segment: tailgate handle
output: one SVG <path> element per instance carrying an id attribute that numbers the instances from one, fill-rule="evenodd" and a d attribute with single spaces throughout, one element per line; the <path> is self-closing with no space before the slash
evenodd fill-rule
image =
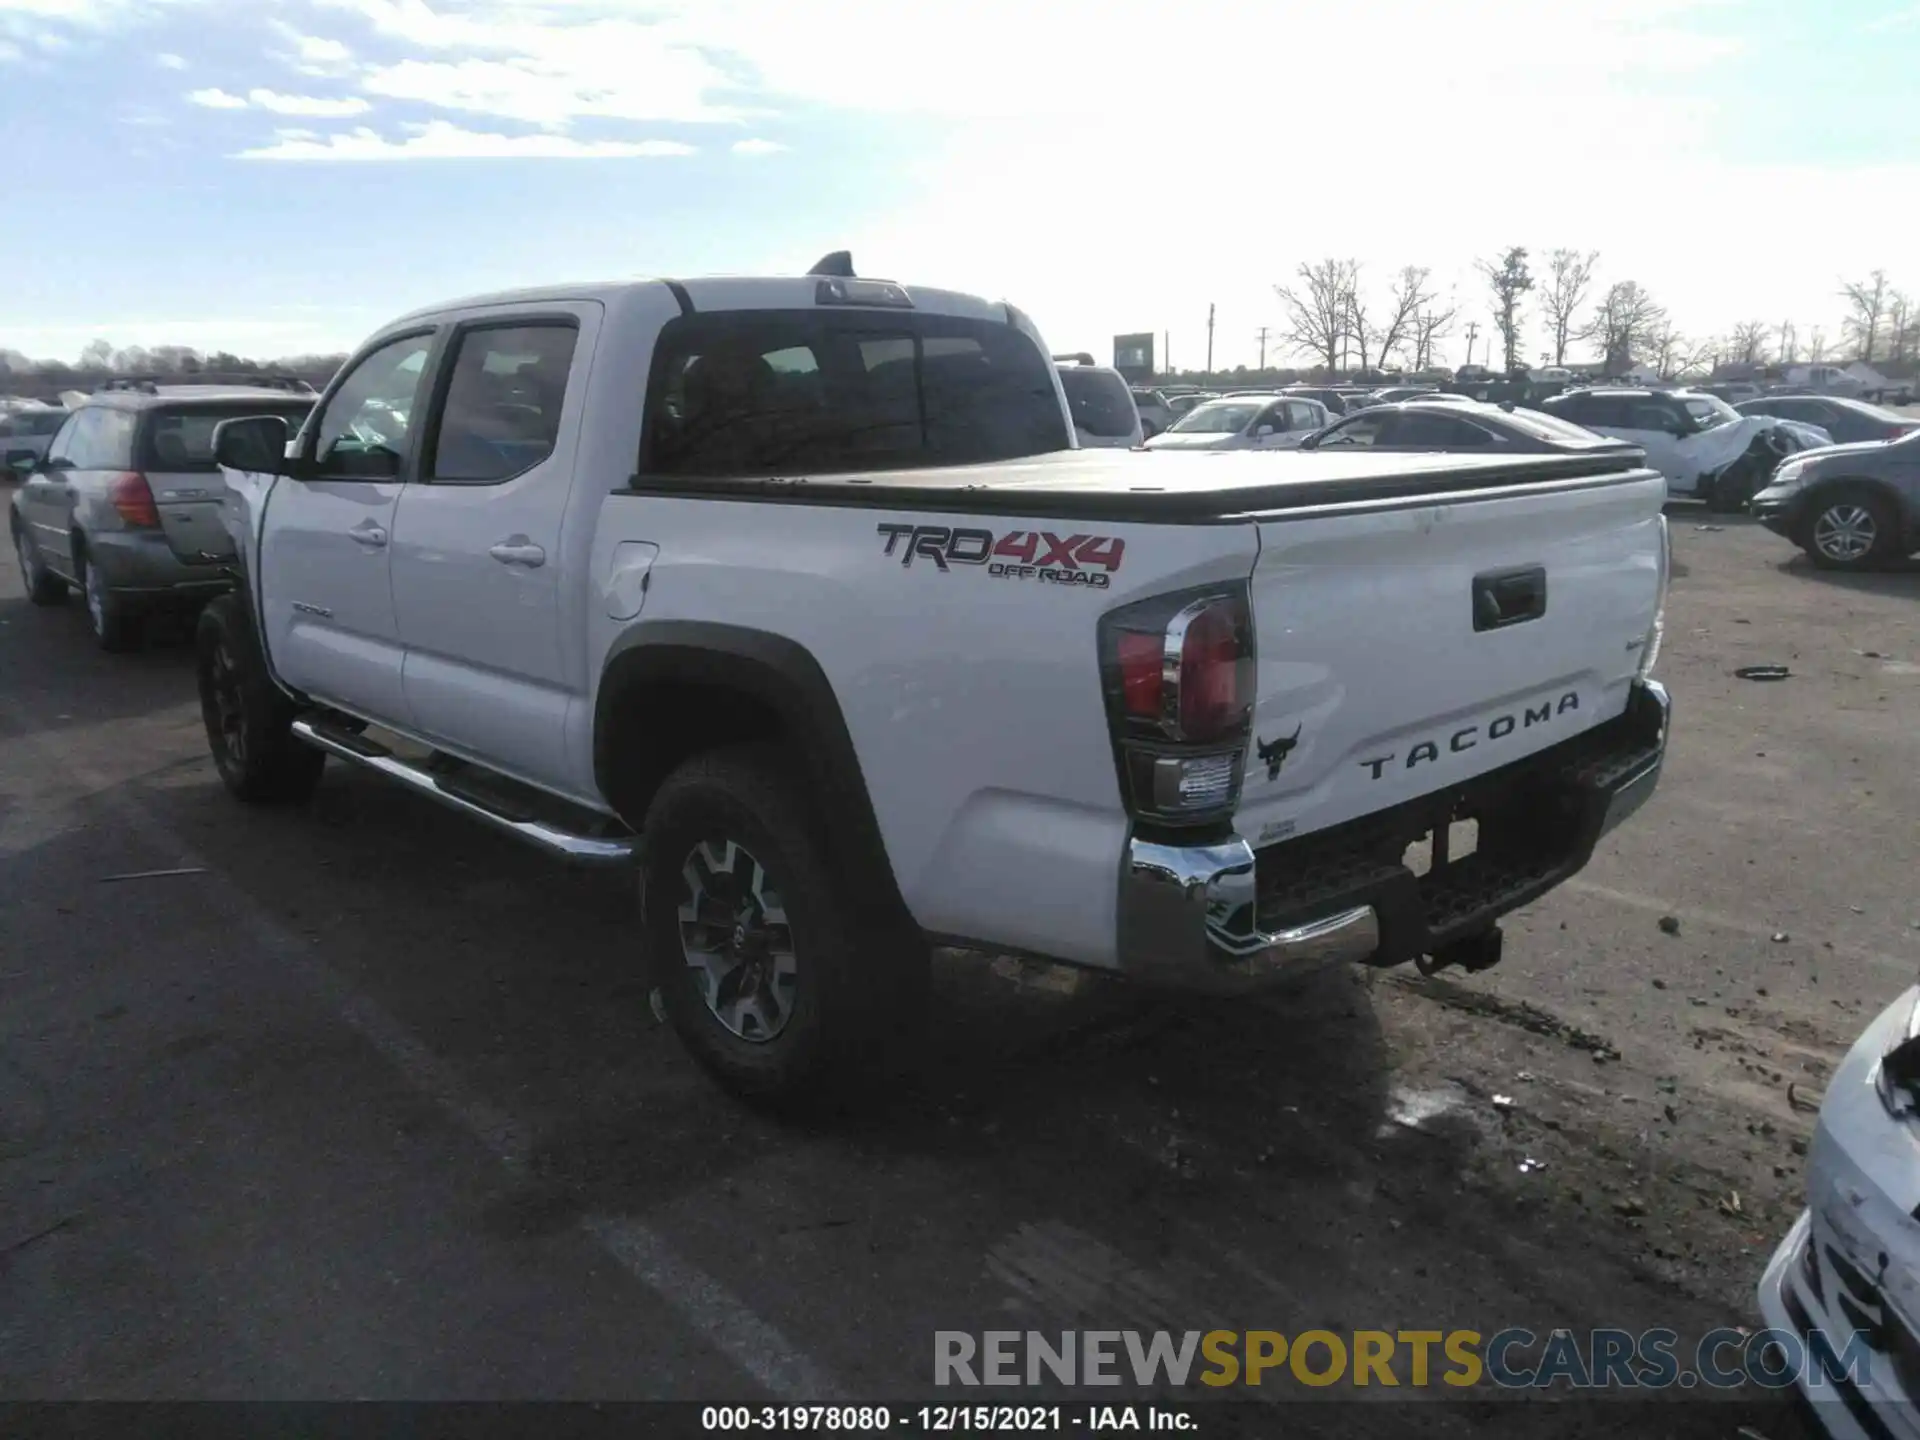
<path id="1" fill-rule="evenodd" d="M 1473 625 L 1476 632 L 1502 628 L 1536 619 L 1545 613 L 1547 601 L 1547 578 L 1544 566 L 1529 566 L 1485 572 L 1475 576 L 1472 583 Z"/>

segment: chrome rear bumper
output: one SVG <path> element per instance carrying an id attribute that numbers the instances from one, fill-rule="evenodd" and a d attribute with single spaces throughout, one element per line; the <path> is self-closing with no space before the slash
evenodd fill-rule
<path id="1" fill-rule="evenodd" d="M 1187 847 L 1132 840 L 1125 863 L 1120 902 L 1120 969 L 1134 979 L 1183 989 L 1233 993 L 1269 984 L 1342 961 L 1357 962 L 1370 958 L 1380 942 L 1377 919 L 1371 906 L 1350 907 L 1303 924 L 1268 933 L 1254 926 L 1256 855 L 1248 841 L 1238 838 L 1217 844 Z"/>
<path id="2" fill-rule="evenodd" d="M 1639 681 L 1622 716 L 1547 752 L 1471 783 L 1462 793 L 1488 795 L 1500 784 L 1523 797 L 1521 811 L 1567 818 L 1548 822 L 1555 844 L 1485 877 L 1476 891 L 1440 893 L 1433 879 L 1417 877 L 1397 864 L 1352 866 L 1353 886 L 1296 906 L 1262 897 L 1257 878 L 1261 858 L 1244 838 L 1184 846 L 1132 838 L 1122 863 L 1118 909 L 1117 970 L 1131 978 L 1171 988 L 1226 994 L 1242 993 L 1340 962 L 1401 963 L 1492 927 L 1499 917 L 1555 887 L 1584 866 L 1598 841 L 1643 805 L 1658 785 L 1671 715 L 1671 700 L 1658 682 Z M 1285 842 L 1326 857 L 1353 840 L 1334 831 Z M 1416 815 L 1407 821 L 1417 831 L 1433 819 Z"/>

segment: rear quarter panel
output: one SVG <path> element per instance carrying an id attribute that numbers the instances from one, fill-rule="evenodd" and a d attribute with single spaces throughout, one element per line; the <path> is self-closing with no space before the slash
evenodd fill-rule
<path id="1" fill-rule="evenodd" d="M 1249 576 L 1258 544 L 1252 524 L 1182 526 L 1051 520 L 1037 516 L 904 513 L 888 509 L 614 495 L 601 506 L 592 569 L 603 603 L 593 604 L 588 643 L 596 675 L 625 632 L 664 620 L 697 620 L 771 631 L 805 646 L 829 678 L 851 736 L 894 872 L 909 910 L 928 932 L 1095 964 L 1112 963 L 1117 872 L 1129 827 L 1115 773 L 1098 667 L 1096 625 L 1101 613 L 1131 600 L 1181 587 Z M 937 564 L 880 528 L 899 525 L 988 532 L 996 545 L 1011 535 L 1032 535 L 1042 556 L 1053 537 L 1099 534 L 1123 544 L 1117 568 L 1080 567 L 1106 583 L 1062 583 L 993 573 L 991 564 Z M 617 545 L 633 540 L 659 546 L 642 615 L 634 623 L 611 620 L 606 587 Z"/>

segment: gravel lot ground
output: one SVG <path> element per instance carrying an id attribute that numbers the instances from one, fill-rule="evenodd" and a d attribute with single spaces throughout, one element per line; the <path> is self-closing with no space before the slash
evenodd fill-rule
<path id="1" fill-rule="evenodd" d="M 308 812 L 250 812 L 226 798 L 207 759 L 184 643 L 111 658 L 88 645 L 79 608 L 31 610 L 11 565 L 0 565 L 0 1397 L 931 1398 L 932 1331 L 943 1328 L 1674 1327 L 1757 1324 L 1751 1287 L 1797 1208 L 1810 1096 L 1856 1031 L 1920 969 L 1913 817 L 1920 812 L 1920 569 L 1837 581 L 1758 528 L 1675 509 L 1677 567 L 1663 675 L 1677 696 L 1677 734 L 1660 794 L 1579 879 L 1510 922 L 1505 964 L 1477 977 L 1343 973 L 1259 1003 L 1170 1005 L 1072 972 L 959 955 L 942 959 L 935 1044 L 920 1075 L 865 1121 L 806 1133 L 743 1113 L 698 1076 L 649 1008 L 624 884 L 571 873 L 364 776 L 333 768 Z M 1473 1417 L 1432 1407 L 1288 1408 L 1289 1433 L 1562 1433 L 1591 1403 Z M 1801 1434 L 1784 1403 L 1751 1396 L 1672 1408 L 1659 1434 Z M 1733 679 L 1735 666 L 1778 660 L 1795 673 L 1774 685 Z"/>

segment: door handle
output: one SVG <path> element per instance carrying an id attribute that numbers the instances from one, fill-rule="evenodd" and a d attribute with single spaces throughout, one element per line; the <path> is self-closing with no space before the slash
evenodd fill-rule
<path id="1" fill-rule="evenodd" d="M 504 564 L 524 566 L 528 568 L 536 568 L 544 564 L 546 556 L 543 548 L 523 537 L 516 536 L 490 547 L 488 552 L 491 557 Z"/>
<path id="2" fill-rule="evenodd" d="M 385 529 L 370 521 L 364 521 L 359 525 L 354 527 L 347 532 L 351 539 L 367 548 L 382 548 L 388 543 L 388 534 Z"/>

